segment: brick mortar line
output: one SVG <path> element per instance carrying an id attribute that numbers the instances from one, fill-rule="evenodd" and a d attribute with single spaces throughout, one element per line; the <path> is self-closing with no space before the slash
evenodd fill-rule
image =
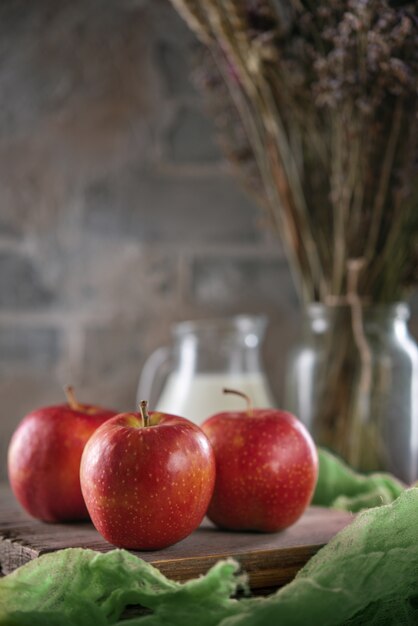
<path id="1" fill-rule="evenodd" d="M 260 240 L 253 243 L 238 243 L 235 241 L 226 241 L 210 243 L 202 242 L 198 240 L 192 243 L 186 241 L 181 243 L 164 240 L 152 242 L 148 241 L 138 241 L 134 238 L 125 240 L 126 245 L 133 245 L 142 254 L 154 253 L 163 256 L 171 255 L 179 258 L 186 256 L 189 258 L 207 256 L 211 257 L 236 258 L 242 257 L 242 260 L 250 259 L 269 260 L 274 259 L 287 261 L 284 249 L 279 241 L 276 242 L 262 239 L 263 234 L 260 229 Z M 102 236 L 99 234 L 92 233 L 91 237 L 95 242 L 102 241 L 106 242 L 108 236 Z M 115 238 L 119 242 L 121 238 Z"/>
<path id="2" fill-rule="evenodd" d="M 166 176 L 170 178 L 175 178 L 180 176 L 186 179 L 198 177 L 204 179 L 222 176 L 225 180 L 230 179 L 232 182 L 234 178 L 231 174 L 229 163 L 221 159 L 213 162 L 207 161 L 203 161 L 199 163 L 195 163 L 186 161 L 177 163 L 164 159 L 162 156 L 152 162 L 154 172 L 160 175 Z"/>
<path id="3" fill-rule="evenodd" d="M 0 313 L 0 326 L 18 326 L 24 328 L 47 328 L 54 327 L 62 330 L 66 332 L 71 332 L 81 326 L 85 328 L 96 327 L 106 324 L 111 323 L 114 318 L 113 311 L 100 317 L 97 311 L 83 315 L 60 311 L 44 311 L 40 312 L 20 311 L 5 311 Z"/>
<path id="4" fill-rule="evenodd" d="M 190 261 L 196 258 L 211 257 L 209 258 L 241 259 L 242 261 L 251 260 L 274 260 L 287 261 L 285 253 L 278 243 L 277 248 L 270 246 L 266 246 L 262 241 L 258 244 L 243 244 L 245 245 L 226 243 L 221 245 L 217 244 L 183 244 L 181 252 L 179 252 L 179 256 L 186 256 Z M 161 252 L 170 253 L 178 252 L 178 245 L 172 244 L 172 248 L 169 243 L 161 246 Z M 156 250 L 155 244 L 151 249 Z"/>

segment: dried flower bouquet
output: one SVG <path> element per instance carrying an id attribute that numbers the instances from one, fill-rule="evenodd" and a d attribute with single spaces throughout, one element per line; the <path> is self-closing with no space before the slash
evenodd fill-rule
<path id="1" fill-rule="evenodd" d="M 304 303 L 319 302 L 335 308 L 322 377 L 316 436 L 355 465 L 368 469 L 382 465 L 383 454 L 373 421 L 363 414 L 374 386 L 373 349 L 364 331 L 363 315 L 366 307 L 391 304 L 404 298 L 407 289 L 418 282 L 418 3 L 384 0 L 325 0 L 317 4 L 311 0 L 171 0 L 206 48 L 199 74 L 217 120 L 225 150 L 265 209 L 272 227 L 279 232 Z"/>

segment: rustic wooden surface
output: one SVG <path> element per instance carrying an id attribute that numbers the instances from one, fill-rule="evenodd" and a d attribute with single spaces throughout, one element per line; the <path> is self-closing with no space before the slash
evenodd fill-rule
<path id="1" fill-rule="evenodd" d="M 206 572 L 220 558 L 235 557 L 249 575 L 251 589 L 268 589 L 281 586 L 290 581 L 311 556 L 352 520 L 352 514 L 312 506 L 295 525 L 281 533 L 267 534 L 242 532 L 228 532 L 218 530 L 206 519 L 200 528 L 180 543 L 160 551 L 134 553 L 159 568 L 162 573 L 175 580 L 184 581 Z M 70 547 L 82 547 L 104 552 L 111 550 L 113 546 L 104 540 L 90 523 L 48 524 L 34 520 L 24 513 L 14 499 L 8 487 L 0 485 L 0 572 L 5 575 L 27 562 L 43 554 Z"/>

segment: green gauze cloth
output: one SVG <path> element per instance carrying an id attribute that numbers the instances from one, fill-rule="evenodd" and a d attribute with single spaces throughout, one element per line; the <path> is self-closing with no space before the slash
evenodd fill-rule
<path id="1" fill-rule="evenodd" d="M 342 461 L 326 450 L 318 448 L 319 468 L 319 475 L 312 504 L 321 506 L 337 508 L 354 512 L 384 504 L 389 504 L 401 494 L 405 487 L 402 483 L 389 474 L 381 473 L 375 473 L 365 476 L 354 471 Z"/>
<path id="2" fill-rule="evenodd" d="M 157 624 L 187 626 L 188 623 L 201 626 L 212 626 L 241 611 L 238 601 L 230 599 L 241 579 L 235 575 L 239 565 L 232 560 L 218 562 L 204 577 L 181 584 L 169 580 L 151 565 L 124 550 L 114 550 L 104 554 L 81 548 L 70 548 L 42 556 L 32 561 L 0 580 L 0 626 L 100 626 L 110 624 Z M 121 612 L 129 605 L 139 605 L 152 611 L 151 615 L 119 623 Z"/>
<path id="3" fill-rule="evenodd" d="M 115 550 L 106 554 L 80 549 L 69 549 L 46 555 L 20 568 L 0 581 L 0 626 L 100 626 L 106 624 L 125 626 L 305 626 L 311 625 L 330 626 L 388 626 L 418 623 L 418 489 L 405 490 L 392 504 L 371 509 L 358 515 L 353 522 L 313 557 L 292 582 L 268 598 L 245 598 L 239 601 L 229 597 L 243 581 L 236 576 L 237 566 L 233 561 L 220 561 L 204 576 L 184 584 L 169 581 L 150 565 L 123 550 Z M 150 614 L 120 621 L 123 607 L 136 604 L 149 609 Z"/>

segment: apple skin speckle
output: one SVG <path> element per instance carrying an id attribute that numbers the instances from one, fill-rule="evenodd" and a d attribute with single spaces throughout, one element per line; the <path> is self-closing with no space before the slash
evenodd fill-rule
<path id="1" fill-rule="evenodd" d="M 234 530 L 252 530 L 270 532 L 281 530 L 295 523 L 308 506 L 313 496 L 318 474 L 318 460 L 315 446 L 305 427 L 290 413 L 273 409 L 255 409 L 250 416 L 247 412 L 228 412 L 216 414 L 204 422 L 202 426 L 214 449 L 216 461 L 216 480 L 214 492 L 207 515 L 219 527 Z"/>
<path id="2" fill-rule="evenodd" d="M 123 413 L 106 423 L 106 428 L 99 428 L 86 447 L 81 461 L 80 476 L 83 495 L 93 523 L 102 536 L 112 544 L 122 548 L 142 550 L 156 550 L 174 544 L 187 536 L 199 526 L 205 514 L 212 495 L 215 481 L 215 461 L 213 451 L 207 438 L 200 428 L 183 418 L 166 414 L 150 413 L 150 425 L 145 427 L 135 426 L 130 412 L 128 421 Z"/>

